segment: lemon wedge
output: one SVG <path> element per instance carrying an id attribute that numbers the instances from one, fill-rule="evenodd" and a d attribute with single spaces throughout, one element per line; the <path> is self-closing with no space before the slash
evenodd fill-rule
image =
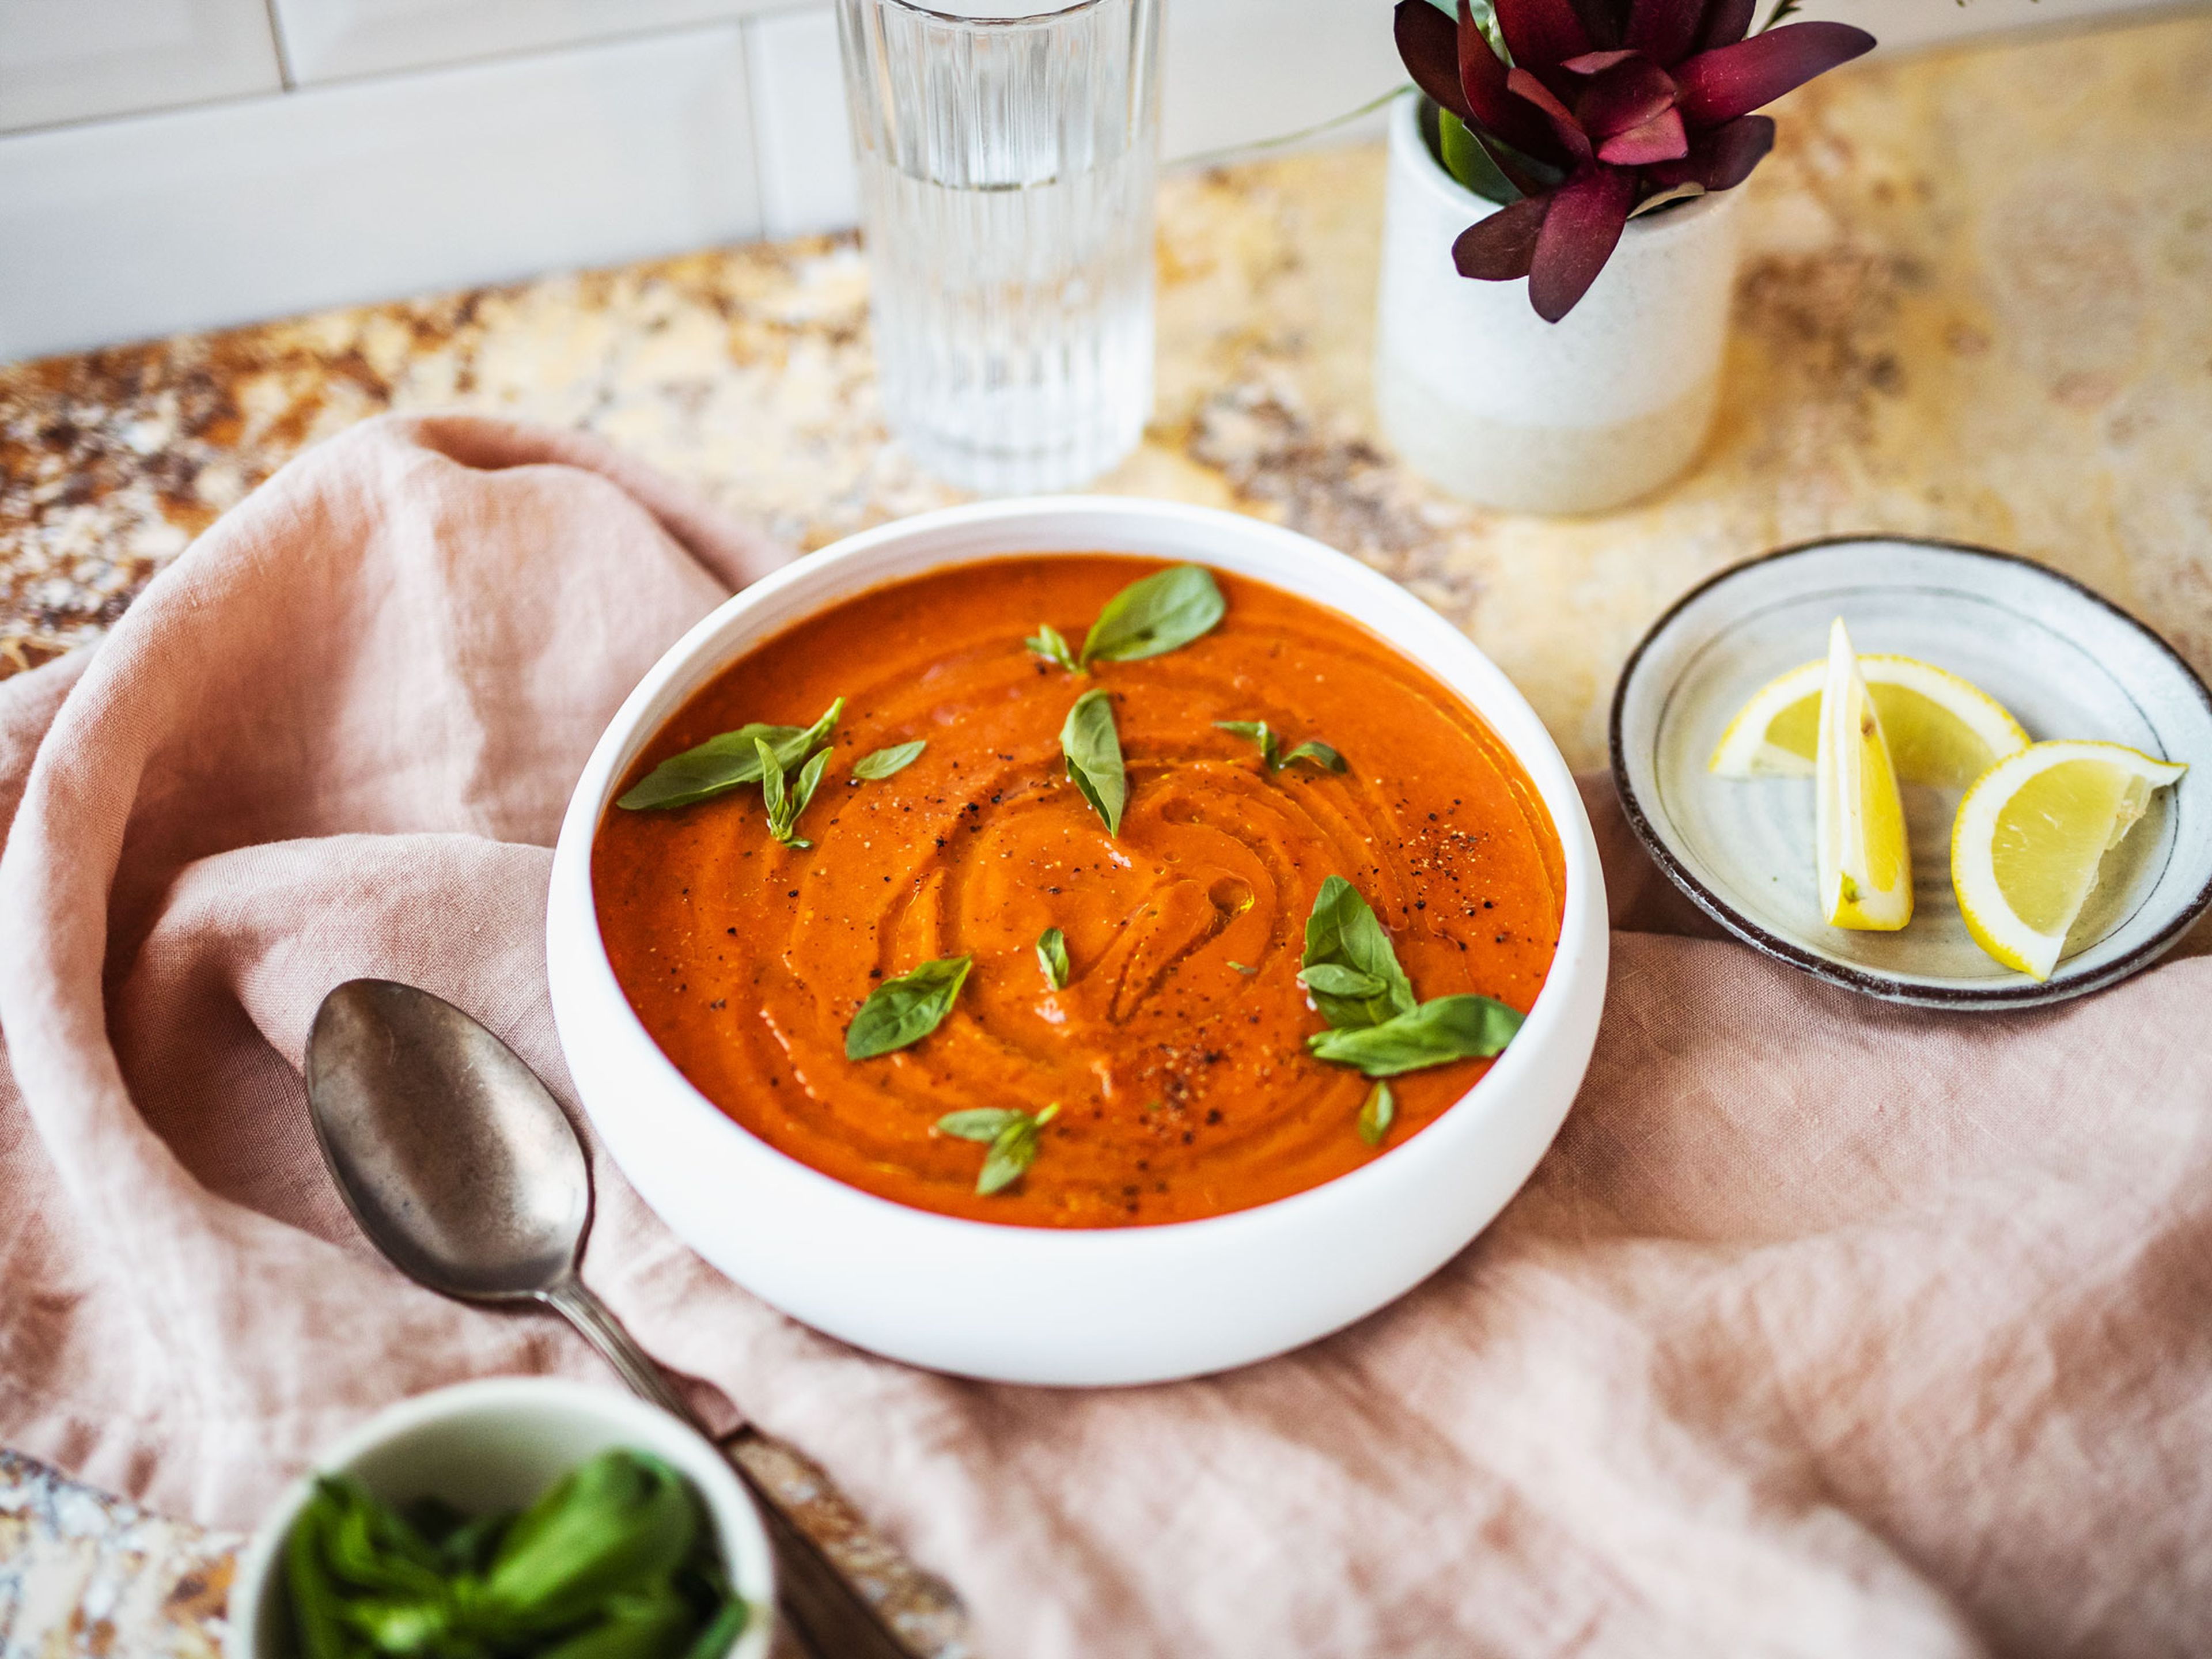
<path id="1" fill-rule="evenodd" d="M 2047 979 L 2058 960 L 2068 933 L 2097 881 L 2100 862 L 2145 813 L 2152 791 L 2177 781 L 2187 769 L 2118 744 L 2084 740 L 2037 743 L 1999 763 L 1969 789 L 1954 819 L 1951 872 L 1963 920 L 1974 940 L 1996 961 L 2040 981 Z"/>
<path id="2" fill-rule="evenodd" d="M 1899 781 L 1965 788 L 1999 761 L 2028 746 L 2028 736 L 2005 708 L 1971 683 L 1924 661 L 1900 655 L 1870 653 L 1857 658 Z M 1726 729 L 1708 764 L 1711 774 L 1730 777 L 1813 775 L 1817 744 L 1821 690 L 1829 668 L 1826 661 L 1814 661 L 1782 675 L 1756 692 Z"/>
<path id="3" fill-rule="evenodd" d="M 1913 910 L 1911 870 L 1902 804 L 1884 732 L 1841 618 L 1833 622 L 1822 690 L 1814 765 L 1818 802 L 1817 860 L 1820 903 L 1829 925 L 1857 930 L 1894 931 L 1908 924 Z"/>

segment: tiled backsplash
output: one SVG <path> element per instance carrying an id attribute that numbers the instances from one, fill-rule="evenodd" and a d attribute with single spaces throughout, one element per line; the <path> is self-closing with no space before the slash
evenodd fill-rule
<path id="1" fill-rule="evenodd" d="M 0 361 L 171 331 L 851 223 L 856 200 L 842 103 L 834 16 L 822 2 L 792 9 L 786 0 L 0 0 Z M 1301 128 L 1369 100 L 1402 79 L 1389 40 L 1388 0 L 1165 0 L 1163 153 L 1170 161 Z M 1863 22 L 1892 46 L 1922 45 L 1960 33 L 2087 18 L 2148 0 L 1811 0 L 1804 13 Z"/>

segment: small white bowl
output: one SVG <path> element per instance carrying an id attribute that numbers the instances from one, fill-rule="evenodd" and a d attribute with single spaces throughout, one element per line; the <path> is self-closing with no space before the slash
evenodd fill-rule
<path id="1" fill-rule="evenodd" d="M 623 1446 L 657 1455 L 683 1474 L 698 1493 L 714 1525 L 731 1584 L 747 1602 L 751 1616 L 727 1659 L 765 1659 L 773 1635 L 775 1589 L 770 1550 L 754 1505 L 719 1449 L 665 1411 L 623 1393 L 557 1378 L 516 1377 L 477 1381 L 434 1391 L 392 1406 L 332 1445 L 317 1461 L 314 1473 L 349 1474 L 380 1498 L 394 1504 L 434 1495 L 472 1515 L 525 1507 L 563 1474 L 599 1452 Z M 224 1659 L 295 1659 L 283 1605 L 283 1546 L 313 1488 L 313 1473 L 295 1482 L 272 1508 L 239 1559 L 230 1597 Z"/>
<path id="2" fill-rule="evenodd" d="M 926 514 L 861 533 L 787 567 L 731 599 L 672 647 L 625 702 L 588 760 L 562 827 L 550 881 L 546 939 L 551 999 L 563 1052 L 585 1110 L 625 1176 L 666 1224 L 721 1272 L 795 1318 L 863 1348 L 933 1369 L 1000 1381 L 1066 1385 L 1134 1384 L 1222 1370 L 1286 1351 L 1351 1323 L 1404 1292 L 1464 1247 L 1519 1189 L 1556 1133 L 1589 1065 L 1606 986 L 1607 910 L 1594 838 L 1571 775 L 1534 712 L 1498 669 L 1455 628 L 1386 578 L 1309 538 L 1242 515 L 1152 501 L 1072 497 L 997 501 Z M 910 1208 L 847 1186 L 768 1146 L 715 1108 L 668 1060 L 635 1017 L 610 966 L 598 927 L 589 869 L 592 842 L 620 779 L 665 721 L 720 669 L 762 641 L 848 595 L 951 563 L 1103 550 L 1200 562 L 1304 596 L 1366 626 L 1465 698 L 1522 761 L 1549 811 L 1565 850 L 1565 908 L 1556 960 L 1525 1025 L 1488 1074 L 1437 1121 L 1354 1172 L 1279 1201 L 1206 1220 L 1139 1227 L 1058 1231 L 976 1222 Z"/>

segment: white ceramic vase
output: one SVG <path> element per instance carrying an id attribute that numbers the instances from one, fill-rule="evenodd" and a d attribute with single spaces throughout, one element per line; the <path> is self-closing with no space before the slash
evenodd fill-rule
<path id="1" fill-rule="evenodd" d="M 1738 191 L 1718 192 L 1631 220 L 1613 257 L 1583 298 L 1559 324 L 1546 323 L 1531 307 L 1526 283 L 1464 279 L 1452 264 L 1451 245 L 1467 227 L 1498 209 L 1449 177 L 1428 150 L 1418 125 L 1418 100 L 1406 96 L 1392 108 L 1375 387 L 1382 430 L 1407 465 L 1449 492 L 1478 503 L 1516 511 L 1559 514 L 1600 512 L 1651 492 L 1682 473 L 1702 447 L 1716 408 L 1738 250 Z"/>

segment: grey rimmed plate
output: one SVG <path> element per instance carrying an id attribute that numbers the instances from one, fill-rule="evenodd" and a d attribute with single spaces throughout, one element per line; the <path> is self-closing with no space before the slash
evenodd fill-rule
<path id="1" fill-rule="evenodd" d="M 1877 537 L 1829 539 L 1782 550 L 1720 574 L 1686 595 L 1659 619 L 1631 656 L 1616 690 L 1610 723 L 1611 766 L 1628 820 L 1661 868 L 1701 908 L 1747 944 L 1823 979 L 1887 1000 L 1956 1009 L 2009 1009 L 2061 1000 L 2112 984 L 2154 962 L 2212 902 L 2212 696 L 2180 656 L 2147 627 L 2073 580 L 2020 557 L 1957 544 Z M 1960 915 L 1949 878 L 1949 836 L 1959 792 L 1908 787 L 1905 799 L 1914 857 L 1915 917 L 1893 934 L 1828 927 L 1815 899 L 1814 784 L 1810 779 L 1713 777 L 1706 763 L 1728 723 L 1755 690 L 1782 672 L 1823 656 L 1830 622 L 1841 616 L 1858 652 L 1910 654 L 1968 678 L 2008 708 L 2034 738 L 2093 738 L 2120 743 L 2193 769 L 2179 784 L 2154 794 L 2150 811 L 2108 858 L 2053 976 L 2040 984 L 1993 961 L 1972 941 Z"/>

